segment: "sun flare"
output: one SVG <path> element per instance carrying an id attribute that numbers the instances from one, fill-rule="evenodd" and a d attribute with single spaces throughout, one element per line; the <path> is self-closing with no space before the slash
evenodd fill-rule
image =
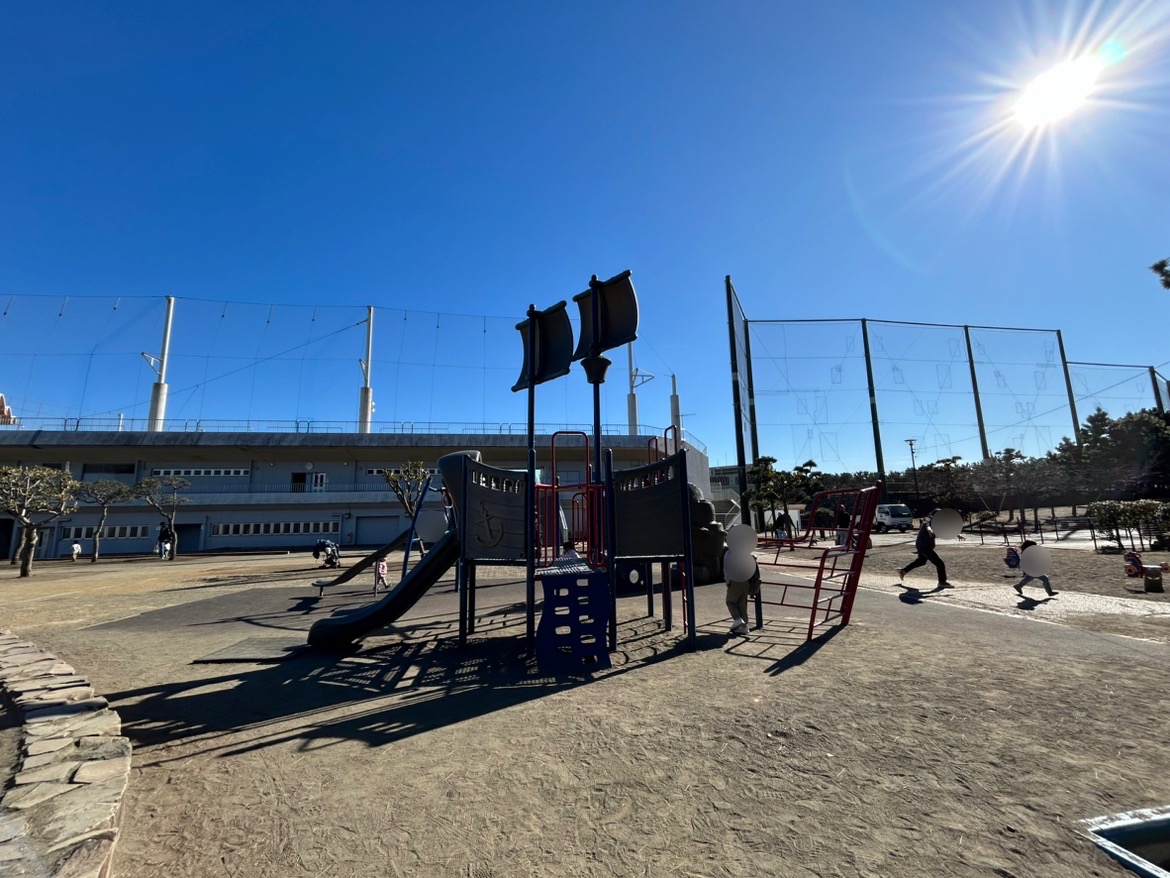
<path id="1" fill-rule="evenodd" d="M 1048 125 L 1072 113 L 1084 104 L 1096 85 L 1098 78 L 1106 65 L 1098 56 L 1093 55 L 1062 63 L 1040 75 L 1026 88 L 1016 104 L 1014 114 L 1019 123 L 1030 129 Z"/>

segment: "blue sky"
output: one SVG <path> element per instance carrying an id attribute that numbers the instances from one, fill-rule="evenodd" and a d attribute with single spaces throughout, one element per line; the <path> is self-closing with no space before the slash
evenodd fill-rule
<path id="1" fill-rule="evenodd" d="M 355 419 L 365 305 L 378 306 L 373 380 L 378 420 L 522 422 L 523 399 L 509 392 L 521 365 L 515 321 L 584 289 L 589 277 L 632 269 L 642 311 L 636 365 L 658 377 L 638 390 L 643 422 L 668 424 L 669 374 L 676 373 L 686 428 L 709 447 L 713 464 L 732 462 L 734 447 L 723 278 L 730 274 L 751 319 L 843 317 L 1060 328 L 1071 360 L 1163 366 L 1170 360 L 1164 329 L 1170 301 L 1146 266 L 1170 254 L 1170 8 L 1163 2 L 829 2 L 774 3 L 10 3 L 0 11 L 0 192 L 0 293 L 10 305 L 1 321 L 0 390 L 19 415 L 145 414 L 151 376 L 138 353 L 157 350 L 163 295 L 178 296 L 170 414 L 180 417 Z M 1031 135 L 1010 117 L 1019 90 L 1048 67 L 1106 48 L 1110 59 L 1084 107 Z M 865 432 L 842 426 L 828 449 L 779 438 L 763 450 L 786 462 L 827 454 L 843 466 L 869 466 Z M 578 369 L 538 393 L 538 420 L 588 422 L 591 411 Z M 604 417 L 625 424 L 626 351 L 615 351 Z M 906 337 L 901 352 L 944 385 L 929 343 Z M 929 400 L 890 430 L 931 433 Z M 770 419 L 800 425 L 799 400 L 778 395 Z M 1043 361 L 1044 338 L 1030 338 L 1022 362 Z M 794 339 L 793 356 L 812 358 L 820 341 Z"/>

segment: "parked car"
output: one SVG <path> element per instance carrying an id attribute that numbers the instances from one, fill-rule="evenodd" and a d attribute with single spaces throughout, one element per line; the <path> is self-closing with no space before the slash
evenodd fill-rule
<path id="1" fill-rule="evenodd" d="M 876 508 L 873 529 L 880 533 L 884 533 L 895 528 L 903 534 L 913 526 L 913 517 L 911 509 L 906 504 L 879 504 Z"/>

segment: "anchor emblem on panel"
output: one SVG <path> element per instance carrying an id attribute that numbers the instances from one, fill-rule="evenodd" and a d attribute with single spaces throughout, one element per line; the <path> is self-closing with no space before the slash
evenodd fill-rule
<path id="1" fill-rule="evenodd" d="M 499 545 L 504 535 L 504 526 L 489 510 L 485 501 L 481 500 L 479 517 L 487 538 L 478 531 L 475 536 L 477 542 L 481 545 L 487 547 L 493 547 Z"/>

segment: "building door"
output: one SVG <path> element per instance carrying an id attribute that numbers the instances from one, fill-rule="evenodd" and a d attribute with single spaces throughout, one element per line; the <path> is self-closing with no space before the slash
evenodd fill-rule
<path id="1" fill-rule="evenodd" d="M 322 492 L 326 490 L 327 480 L 327 474 L 323 472 L 315 472 L 311 474 L 310 490 L 313 492 Z"/>
<path id="2" fill-rule="evenodd" d="M 377 547 L 387 544 L 399 534 L 405 525 L 405 520 L 403 516 L 358 516 L 356 520 L 355 537 L 355 544 L 359 546 Z"/>
<path id="3" fill-rule="evenodd" d="M 177 550 L 180 554 L 199 551 L 204 548 L 202 538 L 202 524 L 198 523 L 185 524 L 179 523 L 175 528 L 178 545 Z"/>
<path id="4" fill-rule="evenodd" d="M 0 520 L 0 548 L 4 553 L 4 560 L 10 560 L 15 550 L 15 539 L 14 541 L 15 524 L 14 520 L 10 519 Z"/>

